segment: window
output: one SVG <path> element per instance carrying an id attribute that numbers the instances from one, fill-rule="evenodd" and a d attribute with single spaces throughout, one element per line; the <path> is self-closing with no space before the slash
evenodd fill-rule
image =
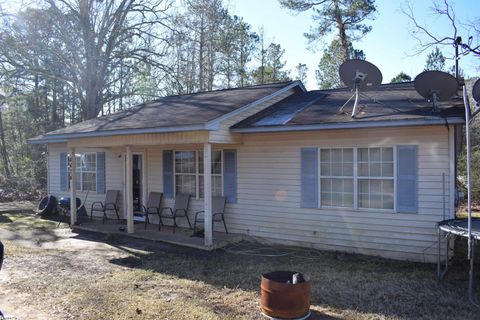
<path id="1" fill-rule="evenodd" d="M 76 189 L 80 191 L 96 191 L 97 187 L 96 183 L 97 174 L 96 169 L 97 165 L 96 153 L 86 153 L 82 154 L 76 154 Z"/>
<path id="2" fill-rule="evenodd" d="M 394 171 L 393 148 L 358 148 L 358 204 L 359 208 L 394 209 Z"/>
<path id="3" fill-rule="evenodd" d="M 320 149 L 320 206 L 325 207 L 336 207 L 381 209 L 394 209 L 394 161 L 393 157 L 394 153 L 392 147 L 377 147 L 373 148 L 342 148 Z"/>
<path id="4" fill-rule="evenodd" d="M 222 151 L 218 150 L 214 150 L 212 153 L 212 170 L 211 174 L 212 180 L 212 196 L 221 196 L 223 188 L 222 187 Z M 203 169 L 204 171 L 203 164 L 203 151 L 198 151 L 199 173 L 199 185 L 200 197 L 203 198 L 204 194 Z"/>
<path id="5" fill-rule="evenodd" d="M 177 193 L 186 193 L 194 195 L 196 194 L 197 176 L 197 166 L 195 154 L 195 151 L 176 151 L 175 154 L 175 184 Z"/>
<path id="6" fill-rule="evenodd" d="M 203 151 L 175 151 L 175 189 L 176 193 L 188 193 L 197 198 L 203 198 L 204 194 L 203 165 Z M 212 195 L 222 195 L 223 187 L 223 158 L 221 150 L 214 150 L 212 153 Z"/>
<path id="7" fill-rule="evenodd" d="M 353 201 L 354 197 L 353 190 L 353 148 L 343 149 L 338 148 L 336 149 L 320 149 L 320 174 L 321 206 L 349 207 L 353 207 Z"/>

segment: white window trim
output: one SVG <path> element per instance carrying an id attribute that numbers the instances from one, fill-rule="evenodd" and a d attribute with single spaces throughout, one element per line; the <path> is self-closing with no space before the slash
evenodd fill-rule
<path id="1" fill-rule="evenodd" d="M 318 208 L 327 210 L 351 210 L 367 212 L 397 213 L 397 156 L 396 158 L 397 150 L 397 146 L 386 144 L 384 145 L 371 145 L 349 146 L 323 146 L 317 147 L 318 153 L 317 151 L 318 188 Z M 394 188 L 393 192 L 394 200 L 394 204 L 393 209 L 369 208 L 360 208 L 358 204 L 358 179 L 372 179 L 371 177 L 358 177 L 358 149 L 364 148 L 392 148 L 393 156 L 393 182 Z M 321 206 L 321 178 L 329 178 L 348 179 L 353 179 L 353 207 L 327 206 Z M 321 149 L 353 149 L 353 177 L 349 176 L 321 176 Z M 379 177 L 374 177 L 373 179 L 384 179 Z M 392 179 L 389 176 L 388 179 Z"/>
<path id="2" fill-rule="evenodd" d="M 197 200 L 203 199 L 203 197 L 200 197 L 200 176 L 204 176 L 200 172 L 200 168 L 199 155 L 202 151 L 197 149 L 193 149 L 188 150 L 182 149 L 178 149 L 173 151 L 173 161 L 174 183 L 174 197 L 176 196 L 177 190 L 176 178 L 177 174 L 175 163 L 176 157 L 176 152 L 194 152 L 195 162 L 195 173 L 178 173 L 178 175 L 186 175 L 195 176 L 195 190 L 196 194 L 191 196 Z M 224 149 L 212 149 L 212 153 L 215 151 L 221 151 L 221 174 L 211 174 L 212 177 L 220 177 L 221 181 L 221 193 L 224 197 L 223 179 L 224 173 Z"/>
<path id="3" fill-rule="evenodd" d="M 80 183 L 80 188 L 77 188 L 77 191 L 82 192 L 86 192 L 88 191 L 95 192 L 98 190 L 97 179 L 98 172 L 97 171 L 97 160 L 98 162 L 97 156 L 97 152 L 82 152 L 78 154 L 80 154 L 81 158 L 83 156 L 90 155 L 94 155 L 95 159 L 95 170 L 93 171 L 85 171 L 85 173 L 94 173 L 95 175 L 95 190 L 86 190 L 84 189 L 83 178 L 83 173 L 84 173 L 83 169 L 81 165 L 76 167 L 77 171 L 79 169 L 81 169 L 77 172 L 80 173 L 80 178 L 76 181 Z M 72 174 L 71 171 L 71 167 L 67 167 L 70 174 Z M 67 154 L 68 159 L 70 156 L 70 154 Z M 70 183 L 69 185 L 69 191 L 70 189 Z M 76 171 L 75 174 L 77 173 Z"/>

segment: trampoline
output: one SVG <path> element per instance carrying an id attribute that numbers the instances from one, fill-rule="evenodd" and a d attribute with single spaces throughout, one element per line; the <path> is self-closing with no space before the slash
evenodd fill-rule
<path id="1" fill-rule="evenodd" d="M 438 223 L 438 227 L 441 231 L 452 234 L 457 236 L 468 237 L 468 219 L 448 219 L 450 220 L 445 220 Z M 480 219 L 472 218 L 471 225 L 471 236 L 476 239 L 480 239 Z"/>
<path id="2" fill-rule="evenodd" d="M 455 219 L 444 220 L 437 223 L 438 231 L 438 248 L 437 271 L 437 276 L 439 280 L 442 280 L 448 271 L 449 265 L 449 256 L 450 240 L 458 236 L 466 238 L 468 241 L 468 256 L 470 262 L 469 279 L 468 289 L 469 299 L 472 304 L 479 307 L 479 305 L 475 296 L 474 287 L 474 250 L 477 240 L 480 240 L 480 219 L 475 218 L 471 218 L 471 212 L 469 219 Z M 441 255 L 442 233 L 446 239 L 445 254 L 445 265 L 442 271 L 441 260 Z M 469 228 L 469 221 L 470 219 L 470 231 Z"/>
<path id="3" fill-rule="evenodd" d="M 444 220 L 437 223 L 438 231 L 438 249 L 437 272 L 438 279 L 441 280 L 448 271 L 450 239 L 459 236 L 463 237 L 467 239 L 467 253 L 470 264 L 469 273 L 468 290 L 468 294 L 470 302 L 477 307 L 480 307 L 475 296 L 474 281 L 474 248 L 477 242 L 480 238 L 480 219 L 476 219 L 472 217 L 471 196 L 471 179 L 470 134 L 470 122 L 480 111 L 480 80 L 473 85 L 478 88 L 473 91 L 473 96 L 477 103 L 476 109 L 472 114 L 471 111 L 466 86 L 463 86 L 463 98 L 465 109 L 465 130 L 467 159 L 467 207 L 468 219 L 454 219 Z M 443 272 L 441 265 L 441 256 L 442 234 L 444 234 L 446 240 L 445 255 L 445 264 Z"/>

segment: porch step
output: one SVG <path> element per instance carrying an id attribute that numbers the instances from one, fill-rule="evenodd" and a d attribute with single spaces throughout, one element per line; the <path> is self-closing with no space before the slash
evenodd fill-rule
<path id="1" fill-rule="evenodd" d="M 166 243 L 208 251 L 212 251 L 224 247 L 233 242 L 238 242 L 242 240 L 241 235 L 236 235 L 230 234 L 226 235 L 221 233 L 216 235 L 214 238 L 214 244 L 208 247 L 204 245 L 204 238 L 192 237 L 185 234 L 185 229 L 177 229 L 177 233 L 170 233 L 171 230 L 159 232 L 157 225 L 149 225 L 146 231 L 143 226 L 136 227 L 135 233 L 130 234 L 124 231 L 119 230 L 120 226 L 126 227 L 125 225 L 115 224 L 100 224 L 93 222 L 87 222 L 73 227 L 73 230 L 81 231 L 81 230 L 105 234 L 115 234 L 127 237 Z"/>

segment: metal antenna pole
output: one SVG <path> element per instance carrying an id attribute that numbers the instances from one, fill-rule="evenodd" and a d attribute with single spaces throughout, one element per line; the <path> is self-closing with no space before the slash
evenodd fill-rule
<path id="1" fill-rule="evenodd" d="M 356 84 L 355 91 L 355 99 L 354 106 L 353 108 L 351 117 L 354 118 L 356 117 L 357 110 L 359 97 L 358 87 Z"/>
<path id="2" fill-rule="evenodd" d="M 467 162 L 467 185 L 468 213 L 468 259 L 473 259 L 472 248 L 472 242 L 471 229 L 472 225 L 471 206 L 471 188 L 470 165 L 470 132 L 469 128 L 470 114 L 470 109 L 467 91 L 466 86 L 463 86 L 463 97 L 465 108 L 466 133 Z"/>
<path id="3" fill-rule="evenodd" d="M 459 35 L 455 40 L 455 76 L 457 79 L 458 81 L 459 77 L 459 61 L 458 48 L 462 41 L 462 39 Z"/>
<path id="4" fill-rule="evenodd" d="M 445 182 L 445 173 L 442 173 L 442 182 L 443 200 L 443 220 L 447 219 L 446 218 L 446 199 L 445 201 L 446 197 Z"/>

